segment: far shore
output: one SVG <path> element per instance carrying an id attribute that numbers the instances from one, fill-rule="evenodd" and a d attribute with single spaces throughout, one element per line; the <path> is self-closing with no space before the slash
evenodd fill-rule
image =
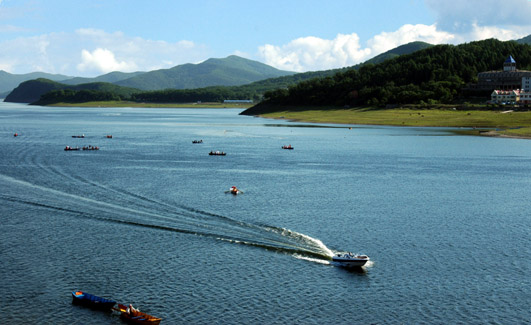
<path id="1" fill-rule="evenodd" d="M 376 109 L 368 107 L 363 108 L 341 109 L 329 109 L 289 110 L 257 115 L 264 118 L 281 119 L 304 122 L 355 125 L 378 125 L 420 127 L 442 127 L 455 128 L 458 134 L 482 136 L 531 139 L 531 111 L 520 112 L 509 110 L 505 111 L 485 110 L 468 110 L 405 108 L 383 109 Z M 254 105 L 250 103 L 204 103 L 200 102 L 194 103 L 143 103 L 124 101 L 104 101 L 100 102 L 70 103 L 57 103 L 46 106 L 63 107 L 128 107 L 151 108 L 233 108 L 246 109 Z"/>
<path id="2" fill-rule="evenodd" d="M 426 109 L 363 109 L 310 110 L 306 111 L 288 111 L 260 114 L 259 117 L 305 122 L 356 125 L 378 125 L 420 127 L 441 127 L 456 128 L 456 133 L 466 135 L 531 139 L 531 112 L 471 110 L 471 111 Z"/>
<path id="3" fill-rule="evenodd" d="M 99 102 L 68 103 L 56 103 L 44 106 L 59 107 L 127 107 L 150 108 L 238 108 L 245 109 L 254 105 L 251 103 L 227 103 L 211 102 L 179 103 L 144 103 L 128 101 L 103 101 Z"/>

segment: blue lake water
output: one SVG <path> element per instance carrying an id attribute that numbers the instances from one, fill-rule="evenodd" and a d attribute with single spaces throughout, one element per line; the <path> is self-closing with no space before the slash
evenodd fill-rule
<path id="1" fill-rule="evenodd" d="M 132 305 L 163 319 L 163 324 L 280 324 L 425 323 L 510 324 L 531 322 L 531 141 L 454 135 L 446 129 L 308 124 L 240 116 L 237 109 L 57 108 L 0 103 L 0 308 L 3 323 L 121 324 L 118 315 L 71 305 L 71 290 L 81 290 Z M 372 262 L 361 270 L 350 271 L 330 262 L 330 254 L 346 251 L 368 254 Z M 100 146 L 100 151 L 63 151 L 64 146 Z M 233 185 L 245 192 L 237 196 L 224 193 Z M 226 151 L 227 156 L 208 156 L 210 150 Z M 290 143 L 295 150 L 280 149 Z M 85 133 L 85 139 L 71 138 Z M 202 138 L 203 144 L 191 143 Z"/>

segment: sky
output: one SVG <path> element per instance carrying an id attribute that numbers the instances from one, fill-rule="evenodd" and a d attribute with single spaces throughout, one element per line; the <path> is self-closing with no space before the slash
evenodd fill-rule
<path id="1" fill-rule="evenodd" d="M 30 0 L 0 0 L 0 69 L 13 74 L 22 74 L 37 71 L 72 76 L 93 77 L 114 71 L 130 72 L 163 69 L 187 63 L 199 63 L 210 58 L 222 58 L 235 55 L 264 63 L 279 69 L 300 72 L 332 69 L 355 65 L 400 45 L 415 41 L 422 41 L 434 44 L 458 44 L 491 38 L 502 40 L 515 40 L 531 34 L 531 0 L 284 0 Z"/>

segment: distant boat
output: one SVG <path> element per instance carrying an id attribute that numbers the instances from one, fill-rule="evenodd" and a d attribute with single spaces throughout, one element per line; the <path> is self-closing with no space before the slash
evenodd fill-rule
<path id="1" fill-rule="evenodd" d="M 228 193 L 235 195 L 241 194 L 244 193 L 235 186 L 233 186 L 227 191 L 225 192 Z"/>
<path id="2" fill-rule="evenodd" d="M 214 155 L 225 156 L 226 154 L 225 152 L 219 151 L 212 151 L 208 154 L 210 155 Z"/>
<path id="3" fill-rule="evenodd" d="M 80 291 L 73 291 L 72 294 L 74 304 L 84 305 L 92 308 L 104 310 L 110 310 L 116 303 L 116 301 L 100 297 L 87 293 Z"/>
<path id="4" fill-rule="evenodd" d="M 129 310 L 125 305 L 119 304 L 117 310 L 121 312 L 121 317 L 125 320 L 131 323 L 138 324 L 150 324 L 155 325 L 159 324 L 162 319 L 136 310 Z"/>
<path id="5" fill-rule="evenodd" d="M 78 147 L 73 147 L 67 146 L 63 149 L 66 151 L 76 151 L 81 149 Z"/>
<path id="6" fill-rule="evenodd" d="M 201 140 L 193 140 L 192 143 L 195 144 L 199 144 L 203 143 L 203 142 L 202 138 Z"/>
<path id="7" fill-rule="evenodd" d="M 292 150 L 295 149 L 290 145 L 285 145 L 281 147 L 283 148 L 281 149 L 285 149 Z"/>
<path id="8" fill-rule="evenodd" d="M 343 254 L 338 254 L 332 257 L 332 261 L 339 263 L 343 266 L 348 267 L 360 267 L 365 265 L 370 259 L 367 255 L 353 255 L 351 252 Z"/>
<path id="9" fill-rule="evenodd" d="M 94 146 L 88 145 L 90 146 L 84 146 L 83 145 L 82 150 L 99 150 L 99 147 L 98 146 Z"/>
<path id="10" fill-rule="evenodd" d="M 14 133 L 14 137 L 17 137 L 18 135 L 18 133 Z"/>
<path id="11" fill-rule="evenodd" d="M 85 135 L 83 134 L 81 135 L 73 135 L 72 138 L 85 138 Z"/>
<path id="12" fill-rule="evenodd" d="M 113 136 L 111 135 L 106 135 L 106 138 L 113 138 Z"/>

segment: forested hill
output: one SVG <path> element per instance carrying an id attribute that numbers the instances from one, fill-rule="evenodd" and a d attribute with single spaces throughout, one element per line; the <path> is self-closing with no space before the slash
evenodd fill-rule
<path id="1" fill-rule="evenodd" d="M 66 79 L 73 78 L 68 76 L 57 74 L 52 74 L 41 72 L 35 72 L 24 74 L 12 74 L 2 70 L 0 70 L 0 93 L 12 91 L 16 87 L 22 82 L 39 78 L 45 78 L 51 80 L 57 81 L 61 81 Z"/>
<path id="2" fill-rule="evenodd" d="M 98 100 L 119 100 L 123 98 L 128 98 L 134 93 L 140 90 L 123 87 L 108 83 L 98 82 L 79 85 L 68 85 L 47 79 L 41 78 L 33 80 L 24 81 L 5 98 L 5 102 L 32 103 L 41 100 L 37 105 L 63 101 L 76 102 L 80 102 Z"/>
<path id="3" fill-rule="evenodd" d="M 483 41 L 473 42 L 455 46 L 451 45 L 438 45 L 374 65 L 365 65 L 358 70 L 354 69 L 339 72 L 333 76 L 302 82 L 287 89 L 279 89 L 264 93 L 265 101 L 241 113 L 247 115 L 255 115 L 273 111 L 282 111 L 289 107 L 307 108 L 316 107 L 352 107 L 366 105 L 377 107 L 384 107 L 389 104 L 436 103 L 450 103 L 458 97 L 466 83 L 476 82 L 478 72 L 501 69 L 506 58 L 511 54 L 517 62 L 517 68 L 523 70 L 531 70 L 531 46 L 513 41 L 503 42 L 493 39 Z"/>
<path id="4" fill-rule="evenodd" d="M 529 35 L 527 36 L 522 38 L 518 40 L 515 41 L 522 44 L 527 44 L 531 45 L 531 35 Z"/>
<path id="5" fill-rule="evenodd" d="M 377 64 L 401 55 L 413 53 L 419 50 L 434 46 L 424 42 L 412 42 L 400 46 L 378 55 L 362 63 L 346 68 L 318 71 L 313 71 L 275 78 L 272 78 L 252 83 L 249 86 L 253 88 L 257 88 L 264 91 L 276 88 L 284 88 L 303 81 L 335 75 L 337 72 L 346 71 L 350 69 L 358 69 L 367 64 Z M 248 85 L 242 87 L 244 88 Z"/>
<path id="6" fill-rule="evenodd" d="M 240 86 L 222 87 L 209 87 L 194 89 L 170 89 L 137 93 L 133 96 L 133 100 L 141 102 L 169 102 L 186 103 L 199 101 L 210 102 L 215 102 L 222 101 L 226 99 L 250 99 L 258 101 L 262 99 L 264 93 L 271 90 L 286 88 L 301 82 L 313 79 L 335 75 L 336 73 L 350 69 L 358 69 L 367 64 L 378 63 L 388 59 L 396 57 L 400 55 L 411 53 L 434 45 L 422 42 L 413 42 L 398 47 L 381 54 L 363 63 L 358 64 L 349 68 L 344 68 L 328 70 L 307 72 L 267 79 Z"/>

